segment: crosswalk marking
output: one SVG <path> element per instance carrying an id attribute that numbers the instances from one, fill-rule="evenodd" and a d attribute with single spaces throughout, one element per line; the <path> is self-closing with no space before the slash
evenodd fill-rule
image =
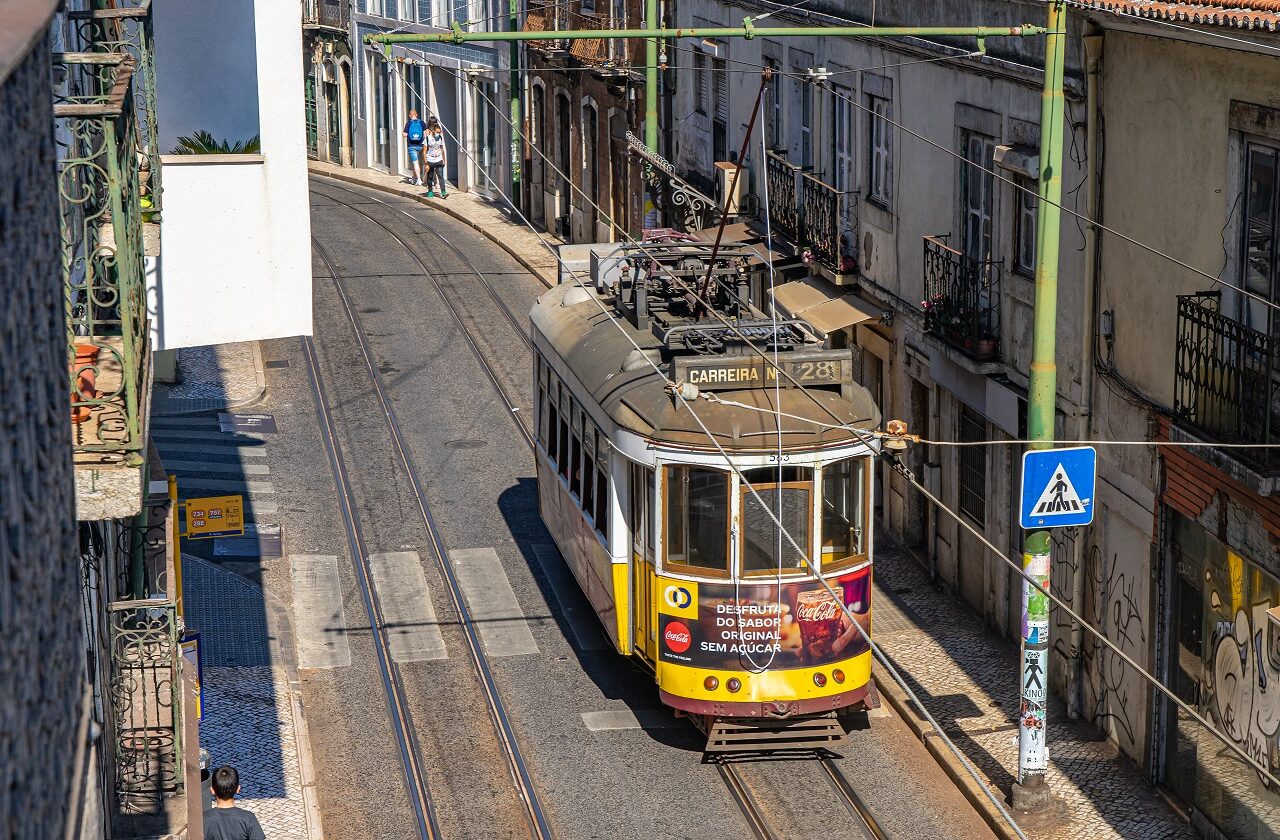
<path id="1" fill-rule="evenodd" d="M 269 467 L 265 464 L 256 463 L 244 464 L 232 462 L 206 461 L 174 461 L 164 460 L 163 464 L 166 469 L 181 472 L 197 472 L 238 473 L 244 475 L 269 475 Z"/>
<path id="2" fill-rule="evenodd" d="M 371 554 L 368 558 L 375 588 L 377 593 L 392 660 L 399 662 L 410 662 L 447 659 L 448 655 L 438 622 L 419 556 L 416 552 L 389 552 Z"/>
<path id="3" fill-rule="evenodd" d="M 561 611 L 580 650 L 600 650 L 612 647 L 612 643 L 605 637 L 600 622 L 588 604 L 584 607 L 573 607 L 572 594 L 579 586 L 554 545 L 533 545 L 533 552 L 548 580 Z"/>
<path id="4" fill-rule="evenodd" d="M 293 615 L 295 642 L 299 667 L 306 669 L 329 669 L 351 665 L 351 658 L 336 555 L 290 555 L 290 561 L 293 595 Z"/>
<path id="5" fill-rule="evenodd" d="M 159 447 L 162 451 L 162 455 L 184 456 L 201 455 L 235 455 L 242 458 L 247 457 L 263 458 L 267 456 L 266 446 L 247 446 L 232 442 L 219 445 L 208 445 L 177 443 L 165 443 Z"/>
<path id="6" fill-rule="evenodd" d="M 536 654 L 539 650 L 500 560 L 493 548 L 451 550 L 447 555 L 457 574 L 459 584 L 474 619 L 483 644 L 488 655 L 496 657 Z"/>
<path id="7" fill-rule="evenodd" d="M 198 443 L 223 442 L 229 444 L 233 444 L 238 441 L 252 440 L 256 443 L 266 441 L 266 436 L 262 434 L 254 434 L 242 433 L 234 434 L 222 433 L 216 427 L 205 431 L 190 429 L 152 429 L 150 433 L 162 450 L 167 442 L 185 442 Z"/>
<path id="8" fill-rule="evenodd" d="M 156 431 L 171 428 L 207 428 L 213 430 L 219 429 L 219 423 L 216 417 L 204 416 L 166 416 L 153 418 L 152 423 L 152 430 Z"/>
<path id="9" fill-rule="evenodd" d="M 179 481 L 179 487 L 185 490 L 196 489 L 214 491 L 226 494 L 271 495 L 275 493 L 274 487 L 271 482 L 246 480 L 224 479 L 184 478 Z"/>

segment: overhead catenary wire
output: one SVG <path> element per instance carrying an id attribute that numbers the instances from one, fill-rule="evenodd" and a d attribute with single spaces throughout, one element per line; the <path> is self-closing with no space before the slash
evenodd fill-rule
<path id="1" fill-rule="evenodd" d="M 1269 769 L 1254 759 L 1242 748 L 1233 742 L 1223 733 L 1218 730 L 1201 715 L 1177 697 L 1160 679 L 1143 668 L 1116 643 L 1078 614 L 1061 599 L 1042 586 L 1019 566 L 992 545 L 986 537 L 970 525 L 956 512 L 947 507 L 943 502 L 931 493 L 907 471 L 903 469 L 908 482 L 915 486 L 936 506 L 940 508 L 977 536 L 1004 562 L 1008 565 L 1036 591 L 1046 596 L 1048 600 L 1080 624 L 1083 629 L 1118 656 L 1147 682 L 1164 694 L 1176 705 L 1190 715 L 1223 744 L 1271 782 L 1280 786 L 1280 780 L 1270 773 Z M 666 383 L 671 386 L 674 394 L 689 411 L 712 445 L 725 459 L 726 463 L 774 522 L 775 526 L 781 529 L 791 545 L 799 554 L 821 583 L 835 597 L 835 593 L 821 576 L 806 554 L 782 525 L 773 515 L 772 511 L 737 467 L 714 436 L 697 415 L 689 401 L 681 396 L 676 383 L 666 377 L 652 360 L 642 353 L 645 360 Z M 590 291 L 589 285 L 583 284 L 577 273 L 565 264 L 553 247 L 542 237 L 509 197 L 504 194 L 498 186 L 494 184 L 495 191 L 512 209 L 538 237 L 541 243 L 550 250 L 553 256 L 570 274 L 581 287 Z M 616 316 L 608 311 L 595 295 L 591 293 L 590 298 L 622 333 L 636 350 L 641 349 L 617 322 Z M 874 436 L 852 427 L 843 426 L 874 450 Z M 785 376 L 806 394 L 811 393 L 784 370 L 779 368 L 779 374 Z M 861 626 L 853 619 L 852 614 L 843 603 L 842 599 L 837 597 L 836 601 L 860 630 Z M 748 345 L 766 361 L 770 361 L 767 355 L 748 340 Z M 582 192 L 584 198 L 603 215 L 608 217 L 603 209 Z M 497 113 L 503 113 L 488 97 L 480 93 Z M 514 131 L 523 137 L 524 133 L 503 115 Z M 735 326 L 725 321 L 726 325 L 746 340 Z M 572 180 L 552 164 L 553 168 L 572 184 Z M 485 178 L 493 185 L 493 179 L 481 168 Z M 863 632 L 874 650 L 879 650 Z M 957 751 L 957 755 L 967 764 L 967 760 Z M 993 797 L 1002 811 L 1004 806 Z M 470 150 L 464 150 L 467 155 L 471 158 Z M 814 399 L 815 405 L 822 405 L 818 400 Z M 928 714 L 921 704 L 922 713 Z M 680 283 L 682 287 L 687 289 L 684 283 Z M 689 291 L 696 296 L 696 291 Z M 458 142 L 455 135 L 453 141 Z M 926 141 L 936 146 L 932 141 Z M 458 148 L 464 148 L 460 143 Z"/>
<path id="2" fill-rule="evenodd" d="M 1084 224 L 1111 235 L 1153 255 L 1173 263 L 1213 283 L 1233 290 L 1267 307 L 1280 310 L 1280 304 L 1252 291 L 1211 274 L 1155 247 L 1104 224 L 1060 203 L 1047 201 L 1039 196 L 1038 191 L 1023 184 L 965 156 L 911 129 L 899 122 L 882 114 L 875 113 L 872 108 L 858 101 L 857 97 L 844 95 L 832 90 L 831 95 L 893 126 L 908 135 L 954 158 L 963 165 L 973 167 L 1021 192 L 1027 193 L 1040 202 L 1057 208 L 1074 217 Z M 805 74 L 772 68 L 777 74 L 809 83 L 817 83 L 818 79 Z M 767 65 L 739 60 L 733 61 L 763 70 Z M 690 49 L 672 43 L 671 48 L 680 51 L 690 52 Z"/>
<path id="3" fill-rule="evenodd" d="M 956 758 L 1021 840 L 1028 839 L 1006 807 L 972 763 L 956 745 L 889 659 L 871 639 L 843 600 L 817 571 L 805 552 L 799 551 L 801 558 L 866 642 L 869 648 Z M 505 195 L 483 167 L 479 167 L 471 152 L 446 128 L 455 143 L 479 169 L 495 191 L 538 239 L 560 266 L 580 288 L 588 292 L 589 298 L 635 350 L 640 351 L 639 346 L 619 322 L 615 313 L 610 312 L 576 271 L 566 263 L 556 249 L 534 226 L 510 198 Z M 710 442 L 724 459 L 726 464 L 747 488 L 794 547 L 795 541 L 778 520 L 700 418 L 691 404 L 681 397 L 675 385 L 648 356 L 641 351 L 640 355 L 663 381 L 672 388 L 673 394 L 689 412 Z"/>

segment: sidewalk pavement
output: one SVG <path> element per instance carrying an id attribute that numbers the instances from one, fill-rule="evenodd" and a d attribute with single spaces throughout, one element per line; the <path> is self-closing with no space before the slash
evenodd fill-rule
<path id="1" fill-rule="evenodd" d="M 224 410 L 257 402 L 265 391 L 265 376 L 258 341 L 183 348 L 177 351 L 178 382 L 174 384 L 156 383 L 153 392 L 151 412 L 156 417 L 174 416 L 216 410 Z"/>
<path id="2" fill-rule="evenodd" d="M 388 174 L 377 170 L 360 169 L 309 160 L 308 167 L 310 174 L 325 176 L 416 200 L 474 228 L 505 250 L 518 262 L 548 286 L 556 285 L 558 273 L 557 263 L 541 240 L 553 245 L 564 244 L 553 234 L 541 232 L 541 239 L 512 211 L 505 201 L 493 201 L 475 193 L 451 191 L 448 199 L 426 198 L 425 188 L 412 186 L 404 176 Z"/>
<path id="3" fill-rule="evenodd" d="M 985 628 L 979 619 L 931 583 L 927 572 L 916 559 L 879 533 L 875 560 L 873 637 L 953 742 L 1008 806 L 1018 762 L 1018 647 Z M 1194 832 L 1141 777 L 1137 769 L 1090 723 L 1068 720 L 1064 703 L 1051 695 L 1048 713 L 1049 780 L 1053 801 L 1045 813 L 1013 815 L 1026 835 L 1037 840 L 1116 838 L 1147 840 L 1196 837 Z M 1001 837 L 1015 836 L 957 759 L 882 668 L 876 668 L 881 693 L 922 740 Z"/>
<path id="4" fill-rule="evenodd" d="M 187 627 L 200 632 L 203 716 L 199 728 L 201 746 L 209 752 L 213 767 L 229 764 L 238 768 L 242 784 L 241 806 L 255 813 L 271 840 L 320 840 L 322 836 L 311 768 L 309 738 L 303 713 L 287 609 L 250 581 L 191 554 L 182 555 Z"/>

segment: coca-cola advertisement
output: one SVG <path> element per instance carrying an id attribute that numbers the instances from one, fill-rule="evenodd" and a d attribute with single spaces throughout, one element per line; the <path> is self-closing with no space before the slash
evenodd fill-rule
<path id="1" fill-rule="evenodd" d="M 659 650 L 662 660 L 699 667 L 730 670 L 765 667 L 782 669 L 815 667 L 844 660 L 868 651 L 868 643 L 825 587 L 815 580 L 780 584 L 766 580 L 737 583 L 668 582 L 659 605 Z M 855 615 L 864 632 L 870 633 L 871 568 L 867 567 L 826 581 Z"/>

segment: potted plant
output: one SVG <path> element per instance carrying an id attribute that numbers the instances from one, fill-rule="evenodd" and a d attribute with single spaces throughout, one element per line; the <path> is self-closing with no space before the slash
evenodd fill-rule
<path id="1" fill-rule="evenodd" d="M 94 399 L 97 395 L 95 366 L 101 349 L 91 344 L 76 344 L 75 349 L 75 357 L 70 370 L 75 382 L 71 395 L 72 407 L 72 421 L 77 424 L 82 423 L 89 418 L 92 409 L 83 405 L 73 405 L 77 402 Z"/>
<path id="2" fill-rule="evenodd" d="M 978 340 L 976 344 L 976 356 L 981 359 L 990 359 L 995 357 L 998 342 L 996 338 L 990 334 L 984 333 Z"/>

